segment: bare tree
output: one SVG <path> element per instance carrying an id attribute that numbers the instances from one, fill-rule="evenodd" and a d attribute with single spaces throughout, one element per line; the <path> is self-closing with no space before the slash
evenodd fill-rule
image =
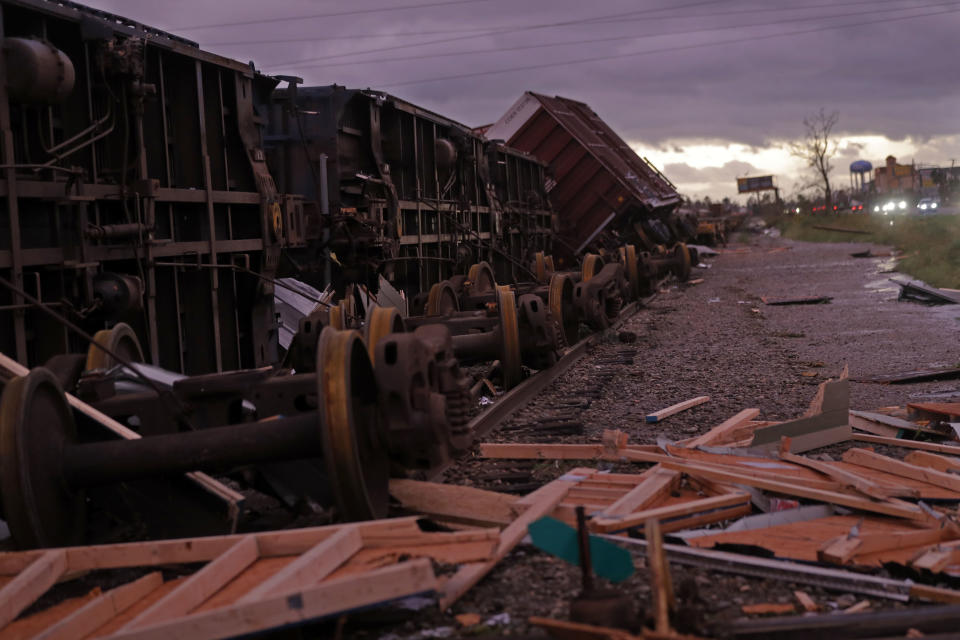
<path id="1" fill-rule="evenodd" d="M 790 153 L 796 157 L 803 159 L 813 171 L 816 177 L 815 184 L 823 190 L 827 212 L 832 211 L 832 193 L 830 184 L 831 160 L 838 150 L 839 142 L 832 136 L 832 132 L 839 119 L 838 112 L 827 113 L 822 107 L 819 112 L 807 117 L 803 121 L 805 132 L 804 138 L 790 144 Z"/>

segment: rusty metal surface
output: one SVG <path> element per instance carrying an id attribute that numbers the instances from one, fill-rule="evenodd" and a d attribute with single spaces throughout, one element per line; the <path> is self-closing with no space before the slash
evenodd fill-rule
<path id="1" fill-rule="evenodd" d="M 666 214 L 679 204 L 680 196 L 672 183 L 648 162 L 641 158 L 586 104 L 565 98 L 527 92 L 502 119 L 486 132 L 491 137 L 503 137 L 509 145 L 530 153 L 547 163 L 551 169 L 555 185 L 550 192 L 550 199 L 558 213 L 560 233 L 576 251 L 580 250 L 600 231 L 608 225 L 629 214 Z"/>

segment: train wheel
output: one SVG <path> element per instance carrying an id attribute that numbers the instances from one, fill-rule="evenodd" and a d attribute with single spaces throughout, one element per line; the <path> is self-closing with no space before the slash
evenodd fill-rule
<path id="1" fill-rule="evenodd" d="M 493 271 L 489 264 L 485 261 L 475 264 L 471 266 L 468 272 L 469 290 L 469 295 L 477 295 L 494 292 L 497 288 Z"/>
<path id="2" fill-rule="evenodd" d="M 582 268 L 582 281 L 588 281 L 600 271 L 604 265 L 602 257 L 596 254 L 587 254 L 584 258 Z"/>
<path id="3" fill-rule="evenodd" d="M 519 334 L 519 326 L 515 294 L 507 285 L 497 287 L 497 294 L 502 345 L 501 346 L 501 369 L 503 380 L 503 387 L 508 390 L 520 383 L 521 375 L 522 355 Z"/>
<path id="4" fill-rule="evenodd" d="M 684 243 L 677 243 L 673 249 L 673 256 L 676 262 L 676 269 L 675 274 L 681 282 L 686 282 L 690 277 L 692 266 L 690 253 Z"/>
<path id="5" fill-rule="evenodd" d="M 130 362 L 140 363 L 144 362 L 143 352 L 136 334 L 132 328 L 125 323 L 119 323 L 112 328 L 99 331 L 94 335 L 94 342 L 105 347 Z M 108 369 L 120 364 L 114 357 L 102 349 L 98 348 L 95 344 L 91 344 L 88 349 L 86 363 L 86 370 L 103 369 Z"/>
<path id="6" fill-rule="evenodd" d="M 569 276 L 555 273 L 551 276 L 548 297 L 548 306 L 553 317 L 559 324 L 566 345 L 571 346 L 579 340 L 579 328 L 580 324 L 578 311 L 574 302 L 574 285 Z"/>
<path id="7" fill-rule="evenodd" d="M 447 315 L 454 312 L 459 311 L 459 302 L 455 290 L 448 281 L 445 280 L 433 285 L 429 291 L 428 298 L 425 308 L 425 316 L 440 316 Z"/>
<path id="8" fill-rule="evenodd" d="M 546 259 L 544 253 L 541 251 L 535 253 L 534 266 L 534 272 L 535 280 L 539 283 L 546 283 L 548 279 L 548 272 L 546 264 Z"/>
<path id="9" fill-rule="evenodd" d="M 403 333 L 405 329 L 403 320 L 398 310 L 394 307 L 386 307 L 378 306 L 373 308 L 365 326 L 364 337 L 371 363 L 376 364 L 375 353 L 376 347 L 381 339 L 392 333 Z"/>
<path id="10" fill-rule="evenodd" d="M 0 490 L 4 516 L 17 547 L 25 548 L 65 546 L 82 543 L 86 513 L 84 492 L 70 490 L 63 481 L 61 453 L 66 445 L 76 442 L 76 430 L 72 413 L 63 391 L 54 374 L 41 366 L 30 371 L 26 376 L 14 378 L 8 382 L 0 399 Z"/>
<path id="11" fill-rule="evenodd" d="M 554 264 L 553 255 L 549 255 L 545 257 L 545 265 L 548 273 L 553 274 L 556 270 Z"/>
<path id="12" fill-rule="evenodd" d="M 325 328 L 318 341 L 317 352 L 318 373 L 317 378 L 318 409 L 325 467 L 335 502 L 341 516 L 348 521 L 366 520 L 385 517 L 388 506 L 389 459 L 381 415 L 377 403 L 377 384 L 367 351 L 358 332 Z"/>
<path id="13" fill-rule="evenodd" d="M 636 246 L 629 244 L 623 248 L 624 252 L 624 260 L 632 298 L 636 300 L 640 298 L 642 289 L 640 281 L 639 268 L 637 260 Z"/>

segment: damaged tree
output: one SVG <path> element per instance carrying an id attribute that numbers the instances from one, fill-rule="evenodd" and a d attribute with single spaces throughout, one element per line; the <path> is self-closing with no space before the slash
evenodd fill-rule
<path id="1" fill-rule="evenodd" d="M 803 121 L 805 132 L 803 139 L 790 144 L 791 155 L 803 159 L 814 172 L 816 176 L 815 184 L 823 189 L 826 211 L 832 211 L 832 193 L 829 176 L 832 169 L 831 160 L 838 150 L 839 142 L 832 136 L 832 132 L 839 119 L 839 113 L 835 111 L 829 114 L 822 108 L 817 113 L 807 117 Z"/>

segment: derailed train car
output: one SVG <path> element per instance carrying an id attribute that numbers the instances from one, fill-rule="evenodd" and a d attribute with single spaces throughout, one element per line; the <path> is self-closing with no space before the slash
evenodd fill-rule
<path id="1" fill-rule="evenodd" d="M 342 263 L 364 271 L 346 279 L 368 283 L 375 289 L 378 274 L 408 292 L 422 291 L 484 259 L 492 265 L 499 281 L 513 281 L 538 251 L 550 251 L 552 234 L 551 215 L 545 191 L 544 165 L 530 156 L 475 135 L 463 125 L 389 95 L 371 90 L 356 90 L 335 86 L 301 88 L 294 85 L 276 92 L 269 120 L 269 160 L 283 191 L 303 194 L 311 218 L 327 221 L 322 240 Z"/>
<path id="2" fill-rule="evenodd" d="M 527 152 L 548 164 L 551 174 L 549 196 L 559 219 L 557 253 L 569 260 L 587 250 L 612 249 L 625 242 L 635 242 L 639 248 L 650 249 L 690 235 L 696 228 L 681 229 L 671 215 L 682 200 L 674 185 L 653 165 L 639 156 L 588 105 L 571 99 L 525 92 L 497 122 L 486 128 L 486 136 L 504 140 L 507 144 Z"/>
<path id="3" fill-rule="evenodd" d="M 544 188 L 544 165 L 531 157 L 473 134 L 467 127 L 386 94 L 335 87 L 284 89 L 249 65 L 204 52 L 194 43 L 124 18 L 68 2 L 2 0 L 4 75 L 0 80 L 0 122 L 4 143 L 0 151 L 0 275 L 13 286 L 0 288 L 0 350 L 34 366 L 59 354 L 86 351 L 86 342 L 33 306 L 20 291 L 47 304 L 91 333 L 121 322 L 131 325 L 143 349 L 142 359 L 174 371 L 193 374 L 261 366 L 279 361 L 274 295 L 278 276 L 297 276 L 318 288 L 357 282 L 376 292 L 381 274 L 410 297 L 472 264 L 486 259 L 504 281 L 524 270 L 536 251 L 550 250 L 552 220 Z"/>

